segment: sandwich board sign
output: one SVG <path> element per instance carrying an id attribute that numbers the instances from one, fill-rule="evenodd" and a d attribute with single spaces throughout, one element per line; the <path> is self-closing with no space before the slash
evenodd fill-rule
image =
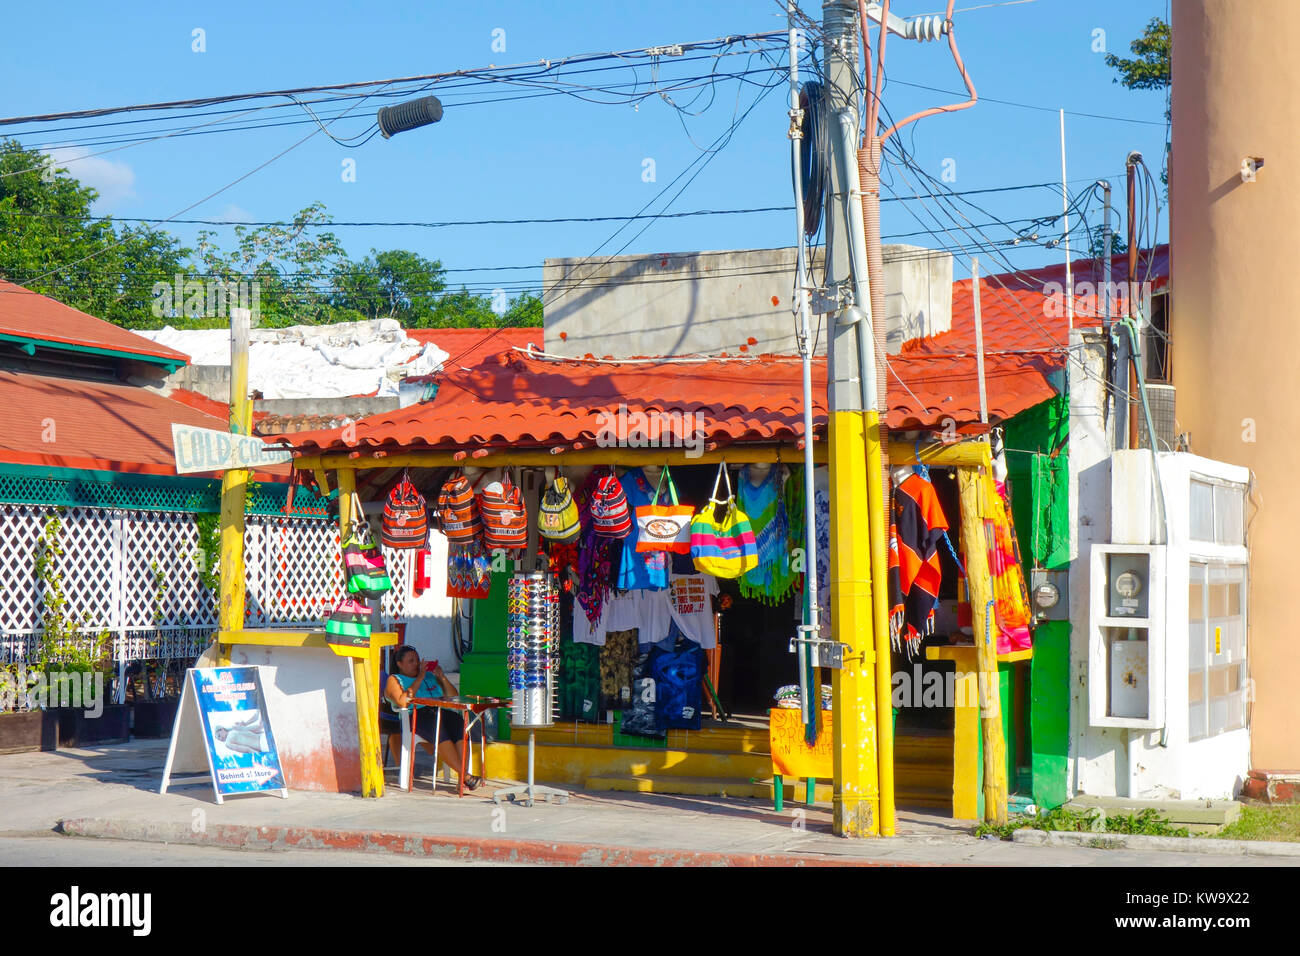
<path id="1" fill-rule="evenodd" d="M 285 799 L 288 793 L 265 703 L 259 668 L 251 665 L 188 669 L 176 717 L 159 793 L 166 794 L 172 773 L 181 774 L 210 773 L 217 804 L 229 795 L 277 791 Z"/>
<path id="2" fill-rule="evenodd" d="M 171 423 L 176 470 L 178 474 L 225 471 L 235 469 L 251 469 L 290 461 L 293 457 L 289 450 L 271 445 L 259 438 L 177 423 Z"/>

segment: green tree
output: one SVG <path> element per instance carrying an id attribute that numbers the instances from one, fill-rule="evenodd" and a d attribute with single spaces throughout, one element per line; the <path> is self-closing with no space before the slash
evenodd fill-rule
<path id="1" fill-rule="evenodd" d="M 1142 35 L 1130 43 L 1130 51 L 1134 56 L 1130 59 L 1107 53 L 1105 60 L 1108 66 L 1118 71 L 1120 75 L 1114 81 L 1130 89 L 1147 90 L 1160 90 L 1168 88 L 1171 83 L 1170 55 L 1171 51 L 1171 30 L 1169 24 L 1155 16 L 1148 22 Z"/>
<path id="2" fill-rule="evenodd" d="M 146 225 L 128 226 L 115 224 L 110 218 L 94 218 L 90 207 L 99 195 L 39 152 L 25 149 L 15 140 L 0 140 L 0 277 L 129 329 L 159 326 L 151 311 L 153 275 L 171 282 L 176 273 L 184 272 L 184 261 L 190 252 L 166 231 Z"/>
<path id="3" fill-rule="evenodd" d="M 1129 48 L 1133 58 L 1123 58 L 1108 53 L 1105 58 L 1106 64 L 1119 73 L 1113 81 L 1133 90 L 1170 90 L 1172 81 L 1171 70 L 1171 47 L 1172 37 L 1170 25 L 1158 17 L 1154 17 L 1147 23 L 1141 36 L 1132 41 Z M 1165 165 L 1161 173 L 1161 181 L 1168 190 L 1168 165 L 1171 143 L 1167 140 L 1165 150 Z M 1167 101 L 1165 113 L 1167 122 L 1171 121 L 1171 110 Z"/>

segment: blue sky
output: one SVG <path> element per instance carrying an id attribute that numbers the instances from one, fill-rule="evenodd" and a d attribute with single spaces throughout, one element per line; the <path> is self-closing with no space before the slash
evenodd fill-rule
<path id="1" fill-rule="evenodd" d="M 775 0 L 633 3 L 589 2 L 371 3 L 232 0 L 222 3 L 133 2 L 127 11 L 101 4 L 14 5 L 0 43 L 0 115 L 9 116 L 430 73 L 783 29 L 784 15 Z M 317 200 L 338 220 L 439 220 L 619 215 L 634 213 L 700 156 L 699 149 L 731 124 L 739 92 L 742 112 L 758 91 L 726 80 L 705 113 L 688 119 L 656 96 L 632 106 L 588 104 L 565 96 L 456 106 L 452 93 L 441 124 L 347 150 L 319 134 L 186 214 L 186 218 L 282 219 Z M 1165 134 L 1163 93 L 1125 91 L 1094 47 L 1124 54 L 1149 17 L 1166 15 L 1167 0 L 1033 0 L 984 6 L 990 0 L 959 0 L 955 17 L 962 55 L 981 96 L 1027 105 L 982 102 L 970 111 L 927 119 L 899 135 L 922 167 L 957 191 L 1059 181 L 1061 168 L 1057 108 L 1141 122 L 1067 115 L 1068 176 L 1076 190 L 1095 177 L 1111 177 L 1121 204 L 1124 155 L 1139 148 L 1158 175 Z M 309 134 L 313 126 L 305 125 L 167 139 L 73 162 L 68 169 L 101 188 L 100 213 L 164 218 L 219 189 Z M 528 265 L 514 272 L 455 271 L 451 278 L 479 288 L 539 278 L 544 257 L 592 255 L 619 224 L 574 223 L 446 228 L 338 228 L 337 233 L 354 256 L 373 248 L 411 248 L 456 270 Z M 757 105 L 731 139 L 669 208 L 673 211 L 784 205 L 791 201 L 784 89 L 779 87 Z M 787 245 L 793 240 L 792 212 L 657 221 L 637 237 L 635 225 L 601 250 L 648 253 Z M 962 89 L 944 43 L 918 44 L 894 38 L 888 43 L 886 105 L 895 117 L 952 98 L 905 84 Z M 991 216 L 963 207 L 975 222 L 1053 215 L 1062 207 L 1059 191 L 1035 189 L 971 196 Z M 936 226 L 921 203 L 886 202 L 882 227 L 886 237 Z M 1022 246 L 1003 252 L 1019 268 L 1060 261 L 1061 251 Z M 85 132 L 47 133 L 28 123 L 23 143 L 76 142 Z M 941 11 L 939 0 L 897 0 L 893 9 L 904 16 Z M 366 119 L 330 127 L 340 134 L 356 132 L 374 115 L 368 102 L 355 111 Z M 894 176 L 892 194 L 910 194 L 919 182 L 914 172 Z M 951 247 L 954 238 L 941 235 L 898 240 Z M 177 225 L 171 230 L 191 243 L 199 227 Z M 193 30 L 203 29 L 206 52 L 193 51 Z M 344 160 L 355 160 L 355 181 L 344 181 Z M 65 158 L 106 149 L 101 145 L 62 153 Z M 645 182 L 646 159 L 654 160 L 655 182 Z M 820 21 L 820 5 L 806 1 L 804 11 Z M 984 230 L 993 239 L 1011 235 L 1001 228 Z M 275 111 L 302 120 L 297 108 Z"/>

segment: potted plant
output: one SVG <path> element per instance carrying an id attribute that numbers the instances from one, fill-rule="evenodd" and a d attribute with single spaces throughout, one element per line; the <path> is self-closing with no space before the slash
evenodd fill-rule
<path id="1" fill-rule="evenodd" d="M 136 692 L 136 681 L 132 678 L 130 685 L 132 696 L 131 733 L 137 737 L 155 738 L 170 736 L 180 698 L 167 696 L 167 665 L 154 660 L 151 652 L 149 660 L 142 662 L 140 668 L 140 692 Z M 155 627 L 161 628 L 165 619 L 164 599 L 169 589 L 165 574 L 156 562 L 151 562 L 150 566 L 154 582 L 153 621 Z M 150 652 L 157 651 L 161 639 L 156 636 L 149 640 Z"/>
<path id="2" fill-rule="evenodd" d="M 0 667 L 0 754 L 56 750 L 59 744 L 59 720 L 56 712 L 33 707 L 34 700 L 29 694 L 28 671 L 25 666 L 15 664 Z"/>
<path id="3" fill-rule="evenodd" d="M 48 695 L 41 708 L 58 712 L 60 746 L 82 746 L 93 743 L 125 742 L 129 737 L 129 712 L 125 705 L 110 703 L 106 698 L 112 669 L 111 638 L 106 629 L 93 636 L 84 635 L 82 628 L 89 624 L 89 612 L 78 619 L 68 611 L 61 566 L 64 549 L 61 539 L 62 519 L 57 510 L 46 522 L 36 554 L 35 569 L 42 595 L 41 639 L 38 648 L 38 671 L 43 674 Z"/>

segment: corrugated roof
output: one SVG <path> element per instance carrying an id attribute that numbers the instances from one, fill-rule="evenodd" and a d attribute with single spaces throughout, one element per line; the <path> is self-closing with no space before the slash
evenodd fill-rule
<path id="1" fill-rule="evenodd" d="M 175 475 L 171 430 L 172 422 L 226 431 L 228 422 L 145 388 L 116 383 L 92 382 L 0 370 L 0 406 L 10 410 L 4 429 L 0 429 L 0 460 L 9 463 L 166 475 Z M 261 473 L 282 476 L 287 468 L 280 466 Z"/>
<path id="2" fill-rule="evenodd" d="M 188 357 L 182 353 L 63 304 L 52 298 L 34 292 L 0 278 L 0 334 L 9 335 L 67 345 L 75 345 L 140 356 L 145 359 L 165 359 L 184 365 L 188 363 Z"/>
<path id="3" fill-rule="evenodd" d="M 326 430 L 294 434 L 289 440 L 303 450 L 384 449 L 593 448 L 613 429 L 634 435 L 641 427 L 662 446 L 661 426 L 673 436 L 718 447 L 738 443 L 799 443 L 802 439 L 802 371 L 797 358 L 770 355 L 741 360 L 607 362 L 553 360 L 508 351 L 470 370 L 454 370 L 439 376 L 440 387 L 434 400 L 363 418 L 346 431 Z M 890 380 L 888 422 L 892 429 L 942 428 L 950 417 L 960 426 L 979 420 L 975 359 L 945 356 L 934 359 L 896 358 L 890 362 L 898 380 Z M 991 356 L 986 369 L 992 414 L 1005 419 L 1056 394 L 1049 377 L 1064 364 L 1060 356 Z M 827 422 L 825 359 L 814 364 L 814 434 L 821 439 Z"/>

